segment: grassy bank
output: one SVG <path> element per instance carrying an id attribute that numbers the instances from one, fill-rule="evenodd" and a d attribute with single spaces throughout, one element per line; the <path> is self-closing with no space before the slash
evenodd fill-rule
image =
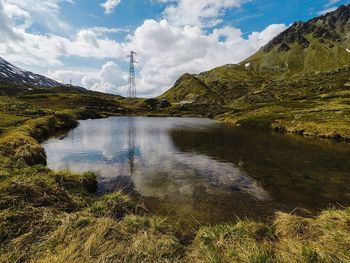
<path id="1" fill-rule="evenodd" d="M 327 94 L 317 95 L 301 100 L 286 101 L 275 103 L 267 103 L 242 106 L 216 117 L 217 119 L 234 125 L 253 128 L 273 129 L 283 132 L 295 133 L 300 135 L 331 139 L 344 140 L 350 140 L 350 91 L 339 91 Z"/>
<path id="2" fill-rule="evenodd" d="M 179 225 L 169 219 L 151 215 L 141 206 L 135 203 L 122 193 L 118 192 L 98 197 L 93 194 L 96 187 L 96 178 L 90 173 L 80 175 L 67 172 L 53 172 L 43 166 L 33 166 L 14 169 L 8 172 L 1 172 L 0 183 L 0 262 L 137 262 L 346 262 L 350 262 L 350 209 L 325 211 L 315 218 L 306 218 L 284 213 L 277 213 L 275 218 L 269 223 L 235 219 L 232 223 L 210 226 L 205 226 L 193 230 L 195 239 L 186 239 Z"/>

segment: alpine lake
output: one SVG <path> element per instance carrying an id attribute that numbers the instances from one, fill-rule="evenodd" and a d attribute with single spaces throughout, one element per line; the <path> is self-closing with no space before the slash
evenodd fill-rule
<path id="1" fill-rule="evenodd" d="M 99 192 L 109 192 L 121 189 L 143 203 L 152 213 L 201 224 L 212 224 L 230 221 L 238 217 L 243 217 L 263 219 L 271 217 L 277 211 L 308 213 L 312 214 L 333 206 L 350 206 L 350 147 L 344 143 L 316 140 L 295 135 L 284 135 L 273 132 L 232 127 L 210 119 L 193 118 L 111 117 L 103 119 L 80 121 L 79 126 L 63 135 L 51 138 L 42 144 L 46 152 L 49 167 L 56 170 L 67 169 L 77 172 L 91 171 L 97 174 L 99 183 Z"/>

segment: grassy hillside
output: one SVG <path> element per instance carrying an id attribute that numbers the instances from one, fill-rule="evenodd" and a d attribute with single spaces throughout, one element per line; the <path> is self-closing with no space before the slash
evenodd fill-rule
<path id="1" fill-rule="evenodd" d="M 317 74 L 305 74 L 290 81 L 280 80 L 276 80 L 262 85 L 262 87 L 249 93 L 234 101 L 231 105 L 231 111 L 216 117 L 219 119 L 239 126 L 256 127 L 270 129 L 274 129 L 285 132 L 291 132 L 309 136 L 315 136 L 327 138 L 342 139 L 350 140 L 350 102 L 349 77 L 350 69 L 347 67 L 341 69 L 324 72 Z"/>
<path id="2" fill-rule="evenodd" d="M 173 88 L 162 96 L 176 101 L 176 97 L 187 98 L 187 85 L 195 85 L 199 83 L 204 83 L 214 96 L 211 97 L 217 105 L 223 102 L 226 106 L 227 111 L 223 114 L 215 115 L 215 118 L 235 125 L 278 130 L 284 132 L 291 132 L 311 136 L 340 139 L 350 139 L 350 67 L 346 67 L 338 69 L 325 71 L 318 73 L 308 73 L 288 79 L 273 75 L 271 71 L 247 68 L 237 65 L 228 65 L 192 77 L 191 79 L 198 78 L 197 82 L 190 84 L 185 80 L 176 85 L 176 93 Z"/>
<path id="3" fill-rule="evenodd" d="M 184 101 L 189 102 L 203 103 L 212 104 L 218 104 L 224 100 L 220 95 L 216 93 L 212 90 L 200 79 L 190 74 L 185 74 L 177 81 L 172 89 L 164 93 L 160 98 L 168 100 L 174 102 L 180 102 Z"/>

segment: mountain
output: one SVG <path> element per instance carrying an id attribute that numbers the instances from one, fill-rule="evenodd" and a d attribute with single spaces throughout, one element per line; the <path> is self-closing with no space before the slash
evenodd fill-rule
<path id="1" fill-rule="evenodd" d="M 208 104 L 217 103 L 224 101 L 222 97 L 212 90 L 201 80 L 195 76 L 188 74 L 184 74 L 175 84 L 173 88 L 164 94 L 163 96 L 172 101 L 189 102 L 195 101 L 197 102 L 204 103 Z M 184 89 L 186 89 L 186 93 L 183 92 Z"/>
<path id="2" fill-rule="evenodd" d="M 52 87 L 62 86 L 62 84 L 56 81 L 41 75 L 35 74 L 31 72 L 23 70 L 13 65 L 2 58 L 0 56 L 0 82 L 4 82 L 24 84 L 36 86 L 54 88 Z"/>
<path id="3" fill-rule="evenodd" d="M 273 39 L 256 53 L 241 63 L 250 67 L 267 68 L 274 68 L 289 75 L 293 75 L 306 72 L 319 71 L 327 70 L 341 67 L 350 64 L 350 5 L 345 6 L 343 5 L 335 11 L 310 20 L 306 22 L 297 22 Z"/>
<path id="4" fill-rule="evenodd" d="M 302 88 L 311 83 L 318 87 L 325 83 L 329 83 L 329 79 L 322 79 L 323 83 L 314 83 L 312 79 L 320 79 L 320 76 L 311 76 L 322 72 L 343 69 L 350 65 L 350 5 L 340 7 L 335 11 L 306 22 L 297 22 L 273 39 L 256 53 L 237 65 L 227 65 L 196 75 L 185 74 L 176 82 L 174 86 L 160 97 L 175 102 L 186 100 L 199 103 L 205 103 L 209 101 L 217 103 L 224 101 L 227 105 L 246 103 L 252 103 L 275 102 L 297 93 L 301 93 L 300 88 L 298 92 L 293 89 L 300 81 Z M 336 72 L 331 78 L 336 82 L 338 78 Z M 339 79 L 343 82 L 343 74 Z"/>

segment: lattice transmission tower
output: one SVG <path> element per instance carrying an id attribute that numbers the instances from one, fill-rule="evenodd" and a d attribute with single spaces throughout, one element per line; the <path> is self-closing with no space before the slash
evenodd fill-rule
<path id="1" fill-rule="evenodd" d="M 135 61 L 135 56 L 137 53 L 133 51 L 132 50 L 128 56 L 130 59 L 129 80 L 128 83 L 128 88 L 127 97 L 130 98 L 136 98 L 136 81 L 135 72 L 135 68 L 134 64 L 138 62 Z"/>

